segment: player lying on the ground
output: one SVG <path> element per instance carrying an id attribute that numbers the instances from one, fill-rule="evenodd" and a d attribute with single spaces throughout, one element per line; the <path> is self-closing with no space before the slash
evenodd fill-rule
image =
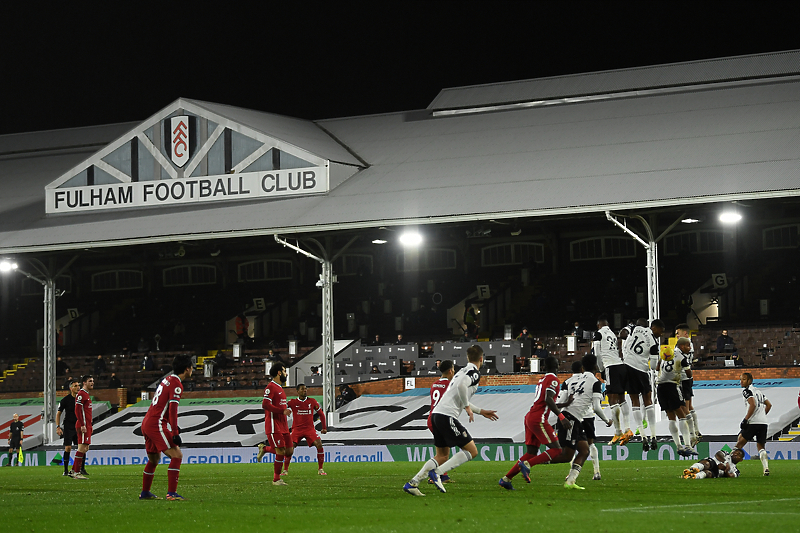
<path id="1" fill-rule="evenodd" d="M 738 469 L 735 465 L 742 461 L 744 457 L 743 451 L 739 449 L 735 449 L 729 454 L 720 449 L 714 456 L 706 458 L 694 464 L 689 468 L 683 471 L 683 479 L 689 479 L 721 478 L 724 477 L 739 477 L 740 473 Z"/>

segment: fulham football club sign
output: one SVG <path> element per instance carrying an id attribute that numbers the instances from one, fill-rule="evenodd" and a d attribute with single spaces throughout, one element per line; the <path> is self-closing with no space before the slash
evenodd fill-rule
<path id="1" fill-rule="evenodd" d="M 180 168 L 184 166 L 189 160 L 189 116 L 176 116 L 171 118 L 170 136 L 171 156 L 171 160 L 173 164 Z"/>

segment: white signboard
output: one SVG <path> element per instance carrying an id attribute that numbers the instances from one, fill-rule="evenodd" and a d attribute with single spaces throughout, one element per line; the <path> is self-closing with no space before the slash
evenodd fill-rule
<path id="1" fill-rule="evenodd" d="M 50 214 L 79 212 L 125 208 L 131 208 L 239 200 L 265 199 L 327 192 L 329 188 L 328 168 L 324 165 L 304 168 L 242 173 L 216 176 L 96 185 L 77 187 L 46 189 L 46 213 Z"/>

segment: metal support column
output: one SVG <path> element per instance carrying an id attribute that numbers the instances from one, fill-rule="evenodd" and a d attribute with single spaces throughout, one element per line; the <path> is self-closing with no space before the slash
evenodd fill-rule
<path id="1" fill-rule="evenodd" d="M 43 422 L 43 444 L 48 445 L 56 442 L 58 438 L 55 430 L 57 426 L 55 422 L 57 409 L 56 392 L 56 348 L 55 335 L 56 309 L 55 280 L 48 278 L 43 282 L 44 294 L 44 321 L 43 340 L 44 362 L 44 384 L 43 397 L 44 401 Z"/>
<path id="2" fill-rule="evenodd" d="M 323 361 L 323 409 L 326 414 L 335 411 L 335 387 L 334 380 L 335 368 L 334 364 L 333 319 L 333 270 L 331 261 L 325 260 L 322 263 L 322 272 L 321 277 L 322 285 L 322 320 L 323 324 L 322 331 Z"/>

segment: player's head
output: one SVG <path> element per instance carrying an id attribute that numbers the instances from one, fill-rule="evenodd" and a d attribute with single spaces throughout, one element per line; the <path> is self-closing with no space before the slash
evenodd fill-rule
<path id="1" fill-rule="evenodd" d="M 92 390 L 94 385 L 94 379 L 92 375 L 84 375 L 81 379 L 81 384 L 83 389 L 88 390 Z"/>
<path id="2" fill-rule="evenodd" d="M 604 314 L 599 316 L 597 320 L 597 325 L 599 329 L 608 325 L 608 320 L 607 315 Z"/>
<path id="3" fill-rule="evenodd" d="M 591 372 L 595 372 L 597 368 L 597 359 L 595 355 L 591 354 L 585 354 L 581 360 L 582 366 L 585 371 Z"/>
<path id="4" fill-rule="evenodd" d="M 269 372 L 270 376 L 274 379 L 279 376 L 284 379 L 279 380 L 281 381 L 285 381 L 286 373 L 286 368 L 284 364 L 280 362 L 276 362 L 272 364 Z"/>
<path id="5" fill-rule="evenodd" d="M 298 399 L 304 400 L 307 396 L 307 388 L 305 384 L 300 384 L 296 386 L 297 395 L 298 393 Z"/>
<path id="6" fill-rule="evenodd" d="M 453 377 L 454 373 L 454 366 L 452 360 L 444 360 L 439 363 L 438 368 L 442 375 L 444 377 L 449 379 Z"/>
<path id="7" fill-rule="evenodd" d="M 744 459 L 744 451 L 738 448 L 734 448 L 730 453 L 731 459 L 734 464 L 738 464 L 740 462 Z"/>
<path id="8" fill-rule="evenodd" d="M 71 381 L 70 379 L 69 389 L 71 393 L 74 397 L 81 388 L 81 384 L 77 381 L 79 380 L 72 379 Z"/>
<path id="9" fill-rule="evenodd" d="M 186 373 L 190 376 L 193 370 L 192 358 L 187 355 L 178 355 L 173 358 L 172 364 L 172 368 L 175 375 L 181 375 Z"/>
<path id="10" fill-rule="evenodd" d="M 689 328 L 688 324 L 684 323 L 681 323 L 675 326 L 675 332 L 677 337 L 689 337 Z"/>
<path id="11" fill-rule="evenodd" d="M 578 360 L 579 361 L 574 361 L 571 366 L 571 369 L 574 374 L 582 373 L 583 371 L 583 367 L 582 362 Z"/>
<path id="12" fill-rule="evenodd" d="M 740 383 L 742 387 L 746 387 L 750 386 L 753 382 L 753 378 L 752 374 L 748 372 L 743 372 L 740 378 Z"/>
<path id="13" fill-rule="evenodd" d="M 677 340 L 676 345 L 684 354 L 687 354 L 690 350 L 691 343 L 689 339 L 685 337 L 682 337 Z"/>
<path id="14" fill-rule="evenodd" d="M 19 417 L 18 413 L 14 413 L 12 418 L 13 418 L 14 421 L 17 422 L 19 421 Z"/>
<path id="15" fill-rule="evenodd" d="M 640 318 L 636 320 L 636 325 L 642 327 L 646 327 L 648 326 L 648 322 L 647 318 Z"/>
<path id="16" fill-rule="evenodd" d="M 483 359 L 484 352 L 482 348 L 478 345 L 471 345 L 467 350 L 467 357 L 469 362 L 474 364 L 479 367 L 481 366 Z"/>
<path id="17" fill-rule="evenodd" d="M 665 326 L 663 321 L 659 319 L 654 319 L 650 325 L 651 330 L 656 337 L 658 337 L 662 335 L 665 329 Z"/>
<path id="18" fill-rule="evenodd" d="M 553 356 L 549 356 L 545 358 L 544 365 L 545 370 L 549 373 L 553 373 L 557 372 L 559 363 L 557 358 Z"/>

